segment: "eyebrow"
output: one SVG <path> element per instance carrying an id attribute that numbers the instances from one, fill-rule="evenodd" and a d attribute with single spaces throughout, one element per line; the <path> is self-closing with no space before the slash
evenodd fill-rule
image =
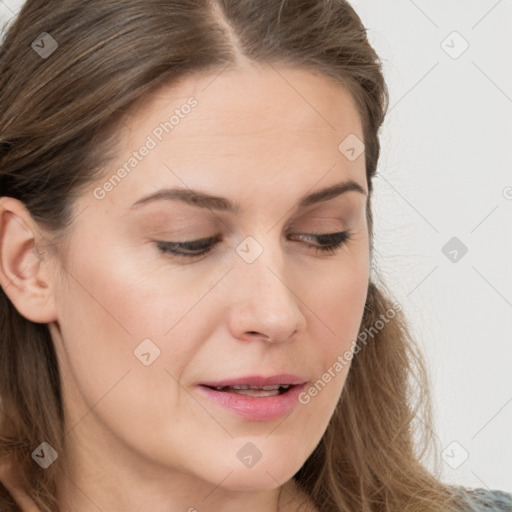
<path id="1" fill-rule="evenodd" d="M 163 199 L 180 201 L 193 206 L 235 214 L 240 212 L 240 204 L 237 202 L 233 202 L 224 197 L 214 196 L 195 190 L 189 189 L 175 188 L 173 189 L 162 189 L 140 199 L 131 206 L 130 210 L 141 206 L 150 202 Z M 363 187 L 353 180 L 348 180 L 306 195 L 301 198 L 297 208 L 302 209 L 308 206 L 329 200 L 351 191 L 357 192 L 366 196 L 368 194 Z"/>

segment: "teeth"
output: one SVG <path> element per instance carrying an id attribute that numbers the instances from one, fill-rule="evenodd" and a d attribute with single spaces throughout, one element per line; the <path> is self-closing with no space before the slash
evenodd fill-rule
<path id="1" fill-rule="evenodd" d="M 265 390 L 260 388 L 258 389 L 244 389 L 240 390 L 234 389 L 230 389 L 226 392 L 232 393 L 254 397 L 263 397 L 276 396 L 280 394 L 279 389 Z"/>
<path id="2" fill-rule="evenodd" d="M 244 391 L 256 391 L 254 392 L 263 391 L 279 391 L 279 389 L 286 390 L 290 388 L 290 385 L 278 385 L 260 386 L 238 385 L 234 385 L 232 386 L 222 386 L 214 387 L 215 390 L 220 391 L 231 390 L 235 392 Z M 243 394 L 249 394 L 247 393 L 240 393 Z M 262 396 L 267 396 L 265 395 L 259 395 Z"/>

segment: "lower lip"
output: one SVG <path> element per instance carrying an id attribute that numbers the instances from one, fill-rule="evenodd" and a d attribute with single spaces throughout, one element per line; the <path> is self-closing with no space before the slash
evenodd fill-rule
<path id="1" fill-rule="evenodd" d="M 240 416 L 255 421 L 272 421 L 290 413 L 298 403 L 298 398 L 306 384 L 292 386 L 286 393 L 279 395 L 264 397 L 253 397 L 234 393 L 218 391 L 201 385 L 199 387 L 208 397 L 218 404 L 233 411 Z"/>

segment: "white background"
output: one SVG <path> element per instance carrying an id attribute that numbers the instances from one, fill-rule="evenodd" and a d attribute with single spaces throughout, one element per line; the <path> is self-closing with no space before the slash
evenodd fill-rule
<path id="1" fill-rule="evenodd" d="M 375 220 L 376 264 L 410 319 L 413 330 L 426 355 L 432 381 L 436 418 L 435 433 L 438 443 L 443 480 L 453 483 L 512 491 L 512 148 L 512 0 L 351 0 L 368 30 L 368 37 L 382 59 L 391 97 L 388 117 L 381 133 L 382 152 L 373 199 Z M 454 236 L 468 248 L 468 253 L 453 262 L 441 249 Z M 3 22 L 18 11 L 21 1 L 0 0 Z M 460 56 L 465 40 L 469 46 Z"/>
<path id="2" fill-rule="evenodd" d="M 492 0 L 394 0 L 360 0 L 352 2 L 367 28 L 370 41 L 383 61 L 391 97 L 387 120 L 382 133 L 382 156 L 375 185 L 374 211 L 377 253 L 376 262 L 404 306 L 428 359 L 434 394 L 436 421 L 435 432 L 443 459 L 441 463 L 444 480 L 471 486 L 512 491 L 512 69 L 512 2 Z M 450 261 L 441 249 L 455 235 L 467 246 L 469 252 L 456 262 Z M 453 31 L 458 32 L 470 45 L 457 59 L 448 56 L 443 47 L 454 53 L 464 48 Z"/>

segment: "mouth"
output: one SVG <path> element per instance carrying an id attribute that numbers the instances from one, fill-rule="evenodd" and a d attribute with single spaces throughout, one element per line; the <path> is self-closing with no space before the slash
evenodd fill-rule
<path id="1" fill-rule="evenodd" d="M 299 403 L 299 396 L 306 385 L 307 381 L 298 377 L 284 375 L 265 378 L 257 376 L 219 382 L 199 383 L 198 388 L 205 397 L 212 401 L 212 403 L 245 419 L 253 421 L 272 421 L 291 413 Z"/>
<path id="2" fill-rule="evenodd" d="M 215 391 L 253 397 L 267 397 L 285 394 L 292 388 L 296 387 L 297 385 L 286 384 L 282 385 L 256 386 L 243 385 L 223 386 L 213 386 L 201 385 Z"/>

